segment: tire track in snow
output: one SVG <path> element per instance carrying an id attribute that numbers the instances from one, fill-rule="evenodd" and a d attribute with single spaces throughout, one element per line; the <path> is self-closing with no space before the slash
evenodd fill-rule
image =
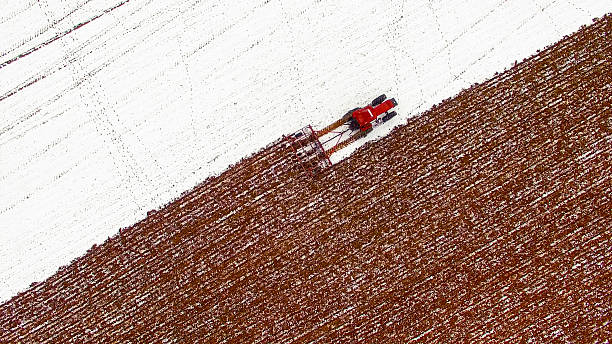
<path id="1" fill-rule="evenodd" d="M 511 34 L 506 35 L 495 44 L 491 45 L 491 48 L 485 51 L 482 55 L 475 59 L 470 62 L 463 70 L 456 74 L 455 74 L 453 78 L 442 87 L 438 88 L 432 95 L 434 98 L 442 91 L 446 89 L 454 82 L 461 78 L 464 74 L 472 69 L 472 67 L 484 59 L 501 45 L 505 41 L 537 16 L 539 12 L 534 13 L 534 14 L 520 22 L 517 27 L 513 30 Z M 553 0 L 545 6 L 540 8 L 541 11 L 544 11 L 558 0 Z M 460 36 L 457 36 L 448 46 L 452 45 L 453 42 L 457 40 Z M 483 16 L 478 22 L 478 23 L 482 21 L 487 16 Z M 435 56 L 428 59 L 427 61 L 429 61 L 435 57 Z M 494 13 L 493 9 L 489 14 Z M 427 63 L 423 63 L 421 66 L 425 65 Z M 473 27 L 477 24 L 475 24 L 470 27 Z M 441 52 L 445 49 L 443 49 L 438 52 Z"/>
<path id="2" fill-rule="evenodd" d="M 37 193 L 50 187 L 81 164 L 86 161 L 93 157 L 102 150 L 103 146 L 100 146 L 94 150 L 94 151 L 78 160 L 67 168 L 63 169 L 58 173 L 51 177 L 46 181 L 34 188 L 32 192 L 24 195 L 19 199 L 7 205 L 0 209 L 0 215 L 14 208 L 18 205 L 24 202 Z"/>
<path id="3" fill-rule="evenodd" d="M 108 137 L 107 135 L 100 132 L 99 129 L 108 130 L 112 133 L 111 138 L 111 142 L 117 143 L 119 147 L 123 147 L 121 150 L 126 154 L 120 154 L 125 158 L 130 155 L 132 161 L 136 161 L 134 155 L 129 152 L 121 139 L 119 134 L 109 121 L 99 116 L 95 116 L 95 122 L 105 123 L 102 128 L 98 128 L 98 133 L 103 137 Z M 91 71 L 77 81 L 70 87 L 61 92 L 49 101 L 47 104 L 53 103 L 59 99 L 68 92 L 76 89 L 88 81 L 94 75 L 95 75 L 113 62 L 119 58 L 107 61 L 93 71 Z M 271 1 L 267 0 L 255 6 L 237 21 L 233 23 L 219 34 L 214 36 L 212 40 L 203 46 L 205 46 L 217 38 L 242 21 L 246 20 L 255 10 L 263 7 Z M 184 19 L 183 14 L 189 10 L 184 10 L 166 21 L 155 30 L 147 35 L 146 39 L 161 30 L 176 19 Z M 54 177 L 52 181 L 57 181 L 77 166 L 88 159 L 82 159 L 66 170 Z M 122 165 L 117 165 L 113 160 L 116 170 L 121 172 L 120 166 L 132 166 L 132 172 L 130 175 L 140 179 L 139 174 L 134 170 L 134 166 L 123 159 Z M 59 68 L 55 67 L 53 72 L 57 71 L 70 66 L 79 61 L 79 57 L 77 56 L 64 63 Z M 33 194 L 27 194 L 24 198 L 0 211 L 1 214 L 13 208 L 18 204 L 29 198 Z M 25 85 L 20 87 L 14 92 L 11 95 L 38 81 L 43 79 L 49 75 L 44 74 L 34 80 L 29 82 Z M 32 112 L 21 119 L 18 123 L 22 123 L 40 112 L 38 110 Z M 124 56 L 129 52 L 134 50 L 134 48 L 146 40 L 142 40 L 125 51 L 119 56 Z M 0 130 L 0 135 L 5 133 L 14 128 L 16 124 L 11 125 Z M 151 78 L 154 79 L 167 72 L 167 71 L 174 66 L 170 66 Z M 65 137 L 56 142 L 51 146 L 56 146 L 69 137 Z M 251 49 L 261 42 L 260 41 L 248 47 L 247 51 Z M 123 4 L 129 2 L 128 0 L 107 11 L 120 7 Z M 38 187 L 35 192 L 43 191 L 44 187 Z M 82 46 L 95 39 L 91 39 L 81 45 Z M 47 152 L 50 148 L 43 148 L 43 152 Z M 196 1 L 191 4 L 194 5 L 202 1 Z M 166 191 L 172 190 L 170 186 Z M 36 126 L 29 129 L 28 131 L 34 129 Z M 15 138 L 3 142 L 5 143 Z M 161 11 L 156 14 L 164 13 Z M 30 163 L 34 160 L 29 159 Z M 20 136 L 25 135 L 22 132 Z M 140 180 L 140 184 L 144 183 Z M 4 179 L 8 176 L 4 176 Z"/>
<path id="4" fill-rule="evenodd" d="M 77 90 L 83 103 L 89 105 L 90 100 L 96 99 L 97 103 L 91 111 L 86 111 L 90 119 L 88 122 L 93 122 L 97 134 L 106 142 L 116 149 L 119 154 L 111 154 L 113 164 L 119 176 L 124 177 L 127 194 L 134 195 L 132 188 L 138 189 L 139 184 L 141 190 L 147 190 L 149 185 L 152 181 L 145 171 L 140 165 L 126 145 L 121 135 L 110 117 L 114 113 L 117 123 L 120 123 L 115 107 L 111 107 L 111 111 L 107 111 L 102 99 L 101 94 L 97 91 L 102 88 L 100 84 L 94 86 L 91 82 L 87 82 L 84 87 Z M 72 81 L 76 82 L 76 75 L 81 75 L 84 71 L 82 64 L 83 58 L 79 58 L 68 66 L 72 71 Z M 134 196 L 133 201 L 139 211 L 143 211 L 142 207 Z M 65 51 L 71 50 L 66 45 L 66 41 L 62 39 L 61 43 Z M 48 7 L 45 1 L 45 12 L 48 16 Z M 143 181 L 144 177 L 149 180 L 149 184 Z M 68 37 L 74 42 L 74 36 Z M 136 169 L 139 169 L 139 173 L 136 173 Z M 137 182 L 132 181 L 133 177 Z M 80 69 L 77 71 L 77 65 Z M 132 173 L 125 173 L 131 171 Z M 85 91 L 89 92 L 84 94 Z"/>
<path id="5" fill-rule="evenodd" d="M 211 44 L 220 37 L 222 36 L 238 24 L 242 22 L 252 15 L 255 11 L 267 5 L 272 0 L 266 0 L 259 4 L 255 6 L 249 11 L 237 20 L 232 22 L 224 27 L 216 33 L 214 34 L 196 48 L 187 53 L 185 57 L 189 57 L 193 55 L 206 47 Z"/>
<path id="6" fill-rule="evenodd" d="M 427 6 L 430 11 L 434 19 L 437 30 L 440 36 L 444 42 L 446 47 L 450 47 L 451 45 L 449 41 L 442 31 L 439 17 L 438 12 L 439 11 L 434 10 L 431 0 L 427 0 Z M 451 50 L 447 48 L 446 50 L 448 59 L 447 60 L 447 65 L 449 72 L 449 74 L 455 76 L 455 79 L 457 79 L 457 76 L 453 75 L 452 70 L 452 65 L 451 56 L 450 54 Z"/>
<path id="7" fill-rule="evenodd" d="M 55 61 L 51 63 L 51 67 L 39 72 L 21 85 L 17 87 L 17 91 L 19 91 L 51 75 L 60 71 L 83 58 L 85 56 L 78 56 L 79 52 L 86 50 L 86 47 L 96 42 L 100 46 L 104 46 L 115 40 L 115 37 L 108 37 L 103 41 L 99 40 L 105 35 L 105 32 L 99 32 L 71 50 L 67 54 L 68 58 L 60 57 Z M 0 136 L 7 133 L 8 131 L 32 118 L 33 115 L 41 111 L 39 107 L 4 127 L 0 131 Z M 73 84 L 62 90 L 58 91 L 56 95 L 50 100 L 42 104 L 41 107 L 46 107 L 61 98 L 68 92 L 77 88 L 84 82 L 83 78 L 81 78 Z M 0 144 L 1 145 L 20 137 L 25 133 L 38 127 L 38 125 L 34 125 L 17 136 L 6 140 Z M 129 49 L 118 56 L 121 57 L 131 50 Z M 133 48 L 142 43 L 142 41 L 130 47 Z M 85 75 L 92 76 L 98 73 L 89 73 Z M 6 93 L 12 95 L 17 92 L 13 91 Z M 153 0 L 150 0 L 142 6 L 145 6 Z M 145 19 L 136 25 L 140 26 Z M 90 52 L 85 54 L 86 57 Z M 134 11 L 130 14 L 134 15 Z M 136 10 L 142 9 L 142 7 Z"/>
<path id="8" fill-rule="evenodd" d="M 111 142 L 116 143 L 118 148 L 124 153 L 120 155 L 125 158 L 130 157 L 132 161 L 136 161 L 135 157 L 126 147 L 120 135 L 107 118 L 99 116 L 95 116 L 94 121 L 102 124 L 102 128 L 98 127 L 97 130 L 102 137 L 109 137 L 105 134 L 100 132 L 100 130 L 109 130 L 111 134 Z M 56 96 L 49 100 L 46 104 L 52 104 L 69 92 L 77 89 L 105 67 L 109 65 L 108 61 L 94 71 L 87 73 L 86 76 L 75 81 L 74 84 L 60 92 Z M 120 166 L 132 166 L 132 171 L 131 175 L 139 179 L 141 185 L 143 181 L 135 171 L 133 165 L 124 160 L 119 165 L 113 160 L 114 167 L 120 174 L 124 174 Z M 52 181 L 57 181 L 77 166 L 87 161 L 87 157 L 78 161 L 72 166 L 65 171 L 54 177 Z M 48 120 L 44 120 L 41 124 L 34 126 L 14 137 L 2 143 L 4 144 L 22 136 L 27 132 L 32 130 L 40 125 L 44 125 Z M 56 68 L 56 71 L 72 65 L 74 63 L 78 63 L 79 57 L 72 57 L 69 61 L 64 63 L 60 68 Z M 31 193 L 24 198 L 4 209 L 0 213 L 3 213 L 13 208 L 18 204 L 29 198 Z M 45 152 L 69 137 L 67 136 L 55 142 L 49 147 L 45 147 L 42 152 L 37 153 L 36 156 Z M 22 123 L 40 112 L 40 110 L 35 110 L 21 119 L 18 123 Z M 119 57 L 124 55 L 143 42 L 141 41 L 122 53 Z M 13 128 L 15 124 L 6 127 L 0 131 L 0 135 Z M 159 31 L 171 21 L 169 21 L 153 32 L 148 34 L 147 37 Z M 82 44 L 82 46 L 88 44 L 88 42 L 97 40 L 95 37 Z M 44 187 L 38 187 L 35 192 L 43 191 Z M 51 119 L 58 117 L 60 114 L 56 114 Z M 29 159 L 27 163 L 31 163 L 34 159 Z M 159 14 L 164 12 L 162 10 L 156 13 Z M 174 16 L 172 20 L 177 18 L 180 16 Z M 150 161 L 156 161 L 153 157 Z M 161 166 L 157 165 L 162 172 Z M 170 187 L 165 191 L 170 191 Z M 4 175 L 3 179 L 8 177 Z M 112 62 L 118 58 L 117 56 Z M 92 90 L 94 93 L 98 91 Z M 199 3 L 199 0 L 194 3 Z"/>
<path id="9" fill-rule="evenodd" d="M 104 11 L 98 15 L 91 18 L 85 21 L 80 23 L 72 28 L 67 30 L 32 48 L 2 63 L 0 63 L 0 69 L 4 68 L 9 65 L 41 49 L 66 36 L 90 23 L 98 19 L 129 2 L 130 0 L 124 0 L 118 4 Z M 1 101 L 7 98 L 6 96 L 1 96 L 0 101 Z"/>
<path id="10" fill-rule="evenodd" d="M 458 40 L 465 35 L 473 30 L 477 26 L 492 14 L 501 8 L 503 4 L 509 2 L 509 0 L 501 0 L 496 3 L 491 9 L 491 10 L 466 27 L 466 29 L 464 30 L 449 41 L 447 41 L 446 45 L 434 53 L 433 56 L 435 56 L 441 53 L 452 45 Z"/>
<path id="11" fill-rule="evenodd" d="M 55 96 L 52 100 L 45 102 L 44 106 L 54 102 L 61 97 L 63 93 L 76 88 L 86 80 L 114 63 L 115 61 L 133 51 L 140 45 L 145 43 L 147 39 L 157 33 L 177 19 L 184 19 L 183 14 L 193 8 L 187 10 L 179 11 L 179 13 L 164 22 L 155 29 L 150 32 L 135 44 L 112 58 L 107 60 L 89 72 L 76 83 L 65 89 L 59 92 L 60 96 Z M 72 50 L 72 55 L 66 62 L 61 58 L 57 61 L 62 63 L 58 66 L 52 67 L 41 73 L 0 97 L 1 101 L 11 96 L 56 72 L 65 68 L 79 59 L 81 57 L 73 55 L 90 43 L 95 41 L 105 33 L 100 33 L 93 37 L 76 48 Z M 37 110 L 35 110 L 6 126 L 0 130 L 0 136 L 22 123 L 31 118 Z M 150 80 L 164 74 L 168 69 L 163 70 L 148 80 Z M 261 8 L 271 0 L 269 0 L 254 7 L 253 9 Z M 201 3 L 203 0 L 198 0 L 191 3 L 194 5 Z M 219 36 L 215 34 L 212 39 L 205 45 L 207 45 Z M 143 20 L 134 27 L 139 27 L 145 20 L 146 22 L 149 18 Z M 246 19 L 250 15 L 244 15 L 241 19 Z M 113 40 L 113 37 L 108 37 L 107 42 Z M 164 12 L 160 11 L 152 15 L 154 16 Z M 187 54 L 186 57 L 191 56 L 191 54 Z M 141 83 L 146 85 L 146 82 Z M 122 3 L 130 1 L 128 0 Z"/>
<path id="12" fill-rule="evenodd" d="M 40 29 L 33 35 L 29 37 L 23 39 L 19 42 L 15 44 L 4 52 L 0 53 L 0 58 L 2 58 L 10 53 L 16 49 L 21 47 L 47 32 L 47 31 L 63 21 L 79 10 L 84 6 L 94 0 L 88 0 L 78 5 L 62 17 L 53 21 L 52 23 L 49 23 Z M 38 3 L 40 4 L 40 1 L 36 1 L 31 5 Z M 27 7 L 29 8 L 33 6 Z"/>
<path id="13" fill-rule="evenodd" d="M 70 57 L 66 60 L 61 56 L 55 63 L 55 65 L 41 72 L 31 80 L 24 83 L 18 87 L 18 91 L 39 81 L 65 68 L 78 61 L 83 56 L 78 56 L 78 52 L 82 50 L 93 42 L 103 45 L 107 44 L 115 39 L 115 37 L 109 37 L 104 41 L 101 42 L 98 40 L 106 34 L 101 31 L 70 51 L 69 52 Z M 160 28 L 145 36 L 146 37 L 114 57 L 103 62 L 80 78 L 71 85 L 61 90 L 52 98 L 41 105 L 41 107 L 46 107 L 61 98 L 70 91 L 79 87 L 83 82 L 92 77 L 102 70 L 130 52 L 145 41 L 152 35 L 162 29 Z M 0 130 L 0 136 L 7 133 L 8 131 L 32 118 L 32 116 L 40 111 L 40 109 L 36 109 L 9 124 Z M 137 27 L 149 18 L 147 18 L 136 25 Z M 32 130 L 39 126 L 34 126 L 25 131 Z M 16 138 L 11 138 L 2 143 L 3 144 Z M 17 92 L 10 91 L 11 95 Z M 153 1 L 149 0 L 145 5 Z M 161 13 L 161 11 L 154 14 L 155 15 Z"/>
<path id="14" fill-rule="evenodd" d="M 6 22 L 23 13 L 33 7 L 37 2 L 37 0 L 30 0 L 30 2 L 23 8 L 15 10 L 4 16 L 0 19 L 0 24 L 2 24 Z"/>

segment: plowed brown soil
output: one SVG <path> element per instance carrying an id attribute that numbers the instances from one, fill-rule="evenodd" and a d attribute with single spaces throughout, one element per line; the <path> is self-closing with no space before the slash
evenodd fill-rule
<path id="1" fill-rule="evenodd" d="M 602 342 L 612 337 L 612 254 L 610 249 L 612 229 L 612 127 L 612 19 L 609 15 L 489 81 L 472 87 L 392 132 L 387 138 L 367 145 L 314 180 L 292 168 L 291 153 L 280 141 L 233 167 L 219 177 L 212 178 L 169 205 L 105 242 L 46 280 L 0 306 L 0 342 L 106 343 L 275 342 L 510 342 Z"/>

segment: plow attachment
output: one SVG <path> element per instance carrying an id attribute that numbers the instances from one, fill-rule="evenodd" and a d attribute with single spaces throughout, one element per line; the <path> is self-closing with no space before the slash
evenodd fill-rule
<path id="1" fill-rule="evenodd" d="M 365 136 L 366 133 L 359 130 L 351 130 L 348 124 L 349 119 L 342 119 L 335 122 L 323 129 L 315 132 L 310 125 L 301 129 L 293 134 L 285 138 L 294 152 L 299 163 L 305 171 L 311 175 L 314 175 L 331 165 L 330 156 L 337 151 L 347 146 L 360 138 Z"/>
<path id="2" fill-rule="evenodd" d="M 298 162 L 305 171 L 310 175 L 314 175 L 331 165 L 329 157 L 311 126 L 310 125 L 303 128 L 291 135 L 286 137 L 285 138 L 294 152 Z"/>

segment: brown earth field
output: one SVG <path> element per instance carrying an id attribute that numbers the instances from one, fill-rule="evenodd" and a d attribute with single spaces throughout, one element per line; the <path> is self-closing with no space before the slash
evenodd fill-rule
<path id="1" fill-rule="evenodd" d="M 403 125 L 384 138 L 361 146 L 353 155 L 312 178 L 298 169 L 291 152 L 281 140 L 205 182 L 89 251 L 42 283 L 37 283 L 0 306 L 0 341 L 4 343 L 191 343 L 438 342 L 502 343 L 608 342 L 612 337 L 612 198 L 612 99 L 612 16 L 608 15 L 480 85 L 475 85 Z"/>

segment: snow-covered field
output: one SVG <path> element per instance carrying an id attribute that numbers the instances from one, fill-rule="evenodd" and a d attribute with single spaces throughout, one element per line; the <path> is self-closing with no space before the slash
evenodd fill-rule
<path id="1" fill-rule="evenodd" d="M 69 0 L 53 3 L 48 0 L 11 1 L 0 4 L 0 302 L 9 298 L 35 281 L 40 281 L 122 228 L 144 218 L 148 210 L 160 207 L 193 186 L 277 138 L 308 124 L 319 128 L 383 92 L 399 100 L 398 116 L 390 122 L 397 125 L 475 82 L 482 81 L 596 18 L 612 10 L 612 2 L 601 0 L 440 1 L 256 0 L 231 1 L 171 0 Z M 371 138 L 387 134 L 393 125 L 378 128 Z M 334 156 L 335 161 L 349 155 L 355 145 Z"/>

